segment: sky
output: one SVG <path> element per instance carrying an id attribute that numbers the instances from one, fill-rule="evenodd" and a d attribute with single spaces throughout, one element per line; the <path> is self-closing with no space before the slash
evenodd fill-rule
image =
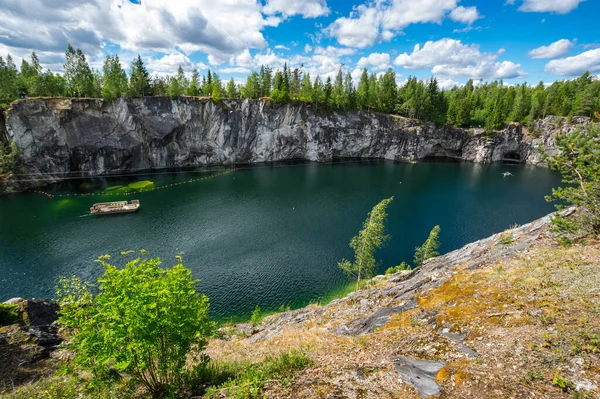
<path id="1" fill-rule="evenodd" d="M 101 69 L 105 56 L 118 54 L 126 71 L 134 57 L 141 55 L 151 73 L 158 75 L 174 74 L 180 64 L 188 74 L 195 68 L 203 75 L 210 68 L 223 78 L 243 82 L 250 71 L 259 69 L 262 64 L 280 69 L 286 61 L 292 68 L 301 66 L 313 76 L 333 77 L 340 68 L 358 78 L 363 67 L 377 74 L 391 68 L 396 72 L 398 83 L 413 75 L 423 80 L 435 75 L 443 89 L 466 82 L 469 78 L 488 80 L 502 79 L 509 84 L 546 82 L 575 78 L 587 70 L 600 75 L 600 0 L 227 0 L 0 0 L 0 56 L 11 54 L 18 64 L 34 50 L 44 67 L 59 73 L 64 62 L 64 52 L 68 43 L 83 50 L 94 69 Z"/>

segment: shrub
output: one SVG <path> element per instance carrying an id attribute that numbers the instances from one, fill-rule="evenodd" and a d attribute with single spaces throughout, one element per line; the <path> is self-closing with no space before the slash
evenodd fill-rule
<path id="1" fill-rule="evenodd" d="M 0 327 L 13 324 L 18 321 L 17 306 L 9 304 L 0 304 Z"/>
<path id="2" fill-rule="evenodd" d="M 502 233 L 499 239 L 499 244 L 506 246 L 509 246 L 515 242 L 515 239 L 512 233 L 513 232 L 507 231 L 503 233 Z"/>
<path id="3" fill-rule="evenodd" d="M 397 273 L 397 272 L 407 270 L 411 270 L 411 266 L 406 263 L 407 262 L 402 262 L 401 264 L 393 267 L 388 268 L 385 272 L 386 275 Z"/>
<path id="4" fill-rule="evenodd" d="M 261 322 L 263 318 L 261 314 L 261 310 L 259 306 L 257 304 L 256 306 L 252 313 L 250 318 L 250 322 L 255 326 L 257 326 Z"/>
<path id="5" fill-rule="evenodd" d="M 552 217 L 553 227 L 553 232 L 558 233 L 562 242 L 568 244 L 573 237 L 589 234 L 600 235 L 600 129 L 596 126 L 590 126 L 587 131 L 579 129 L 571 133 L 557 136 L 555 140 L 560 154 L 551 156 L 542 151 L 543 156 L 552 168 L 560 171 L 564 186 L 552 190 L 552 195 L 546 197 L 547 201 L 558 201 L 557 209 L 561 210 L 568 206 L 574 205 L 579 207 L 579 212 L 573 217 L 567 217 L 557 214 Z"/>
<path id="6" fill-rule="evenodd" d="M 129 262 L 121 270 L 107 262 L 108 255 L 97 260 L 104 266 L 104 274 L 99 279 L 98 294 L 94 296 L 87 285 L 76 278 L 62 279 L 57 291 L 60 307 L 59 324 L 72 335 L 76 364 L 92 370 L 97 378 L 107 375 L 109 368 L 131 375 L 135 381 L 145 386 L 154 398 L 176 391 L 181 384 L 184 374 L 186 358 L 193 346 L 199 352 L 205 347 L 213 326 L 207 315 L 209 304 L 208 298 L 196 292 L 191 272 L 180 263 L 170 268 L 162 269 L 160 259 L 136 259 Z"/>
<path id="7" fill-rule="evenodd" d="M 294 373 L 305 368 L 310 366 L 312 362 L 308 355 L 304 352 L 292 350 L 288 353 L 284 353 L 277 356 L 268 356 L 262 362 L 254 364 L 242 363 L 217 363 L 218 367 L 212 367 L 203 376 L 213 382 L 223 381 L 225 376 L 225 381 L 218 385 L 213 385 L 207 389 L 205 398 L 220 398 L 224 397 L 242 399 L 251 399 L 264 397 L 264 387 L 267 382 L 276 379 L 283 382 L 293 377 Z"/>

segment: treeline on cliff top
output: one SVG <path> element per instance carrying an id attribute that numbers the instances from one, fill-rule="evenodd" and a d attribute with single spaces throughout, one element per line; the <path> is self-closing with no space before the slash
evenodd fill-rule
<path id="1" fill-rule="evenodd" d="M 333 110 L 361 110 L 397 114 L 408 117 L 433 121 L 439 125 L 448 124 L 463 127 L 484 127 L 488 129 L 499 129 L 509 122 L 529 122 L 549 115 L 566 116 L 584 116 L 600 119 L 600 81 L 587 72 L 577 79 L 553 82 L 548 88 L 541 81 L 535 88 L 526 84 L 508 86 L 501 81 L 485 82 L 469 80 L 464 86 L 441 91 L 435 77 L 423 82 L 412 76 L 403 84 L 397 85 L 395 73 L 391 69 L 379 75 L 363 70 L 357 86 L 350 75 L 339 70 L 335 78 L 312 76 L 300 68 L 290 69 L 285 64 L 281 71 L 263 65 L 259 72 L 252 72 L 247 78 L 245 84 L 236 84 L 233 79 L 223 83 L 216 72 L 209 71 L 203 77 L 195 69 L 189 78 L 180 66 L 175 76 L 151 76 L 140 56 L 133 60 L 128 74 L 122 67 L 118 55 L 106 57 L 102 71 L 93 71 L 82 51 L 68 45 L 63 75 L 43 70 L 36 54 L 32 53 L 30 62 L 24 59 L 19 70 L 10 55 L 0 59 L 0 103 L 27 96 L 39 97 L 56 96 L 81 97 L 100 97 L 110 100 L 120 97 L 165 96 L 210 96 L 217 101 L 223 98 L 255 98 L 268 97 L 277 102 L 301 101 L 322 104 Z"/>

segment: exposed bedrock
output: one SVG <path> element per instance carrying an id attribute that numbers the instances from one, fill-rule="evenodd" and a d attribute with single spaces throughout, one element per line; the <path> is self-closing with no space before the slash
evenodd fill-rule
<path id="1" fill-rule="evenodd" d="M 579 124 L 589 123 L 585 118 L 577 118 L 569 125 L 564 118 L 548 117 L 536 123 L 532 132 L 517 124 L 511 124 L 504 130 L 488 136 L 478 129 L 463 129 L 446 126 L 438 127 L 431 123 L 394 116 L 357 111 L 347 112 L 330 112 L 308 103 L 278 104 L 263 100 L 225 100 L 217 104 L 210 99 L 185 97 L 174 99 L 162 97 L 149 97 L 142 99 L 123 98 L 113 101 L 94 99 L 29 99 L 14 103 L 5 115 L 5 127 L 0 128 L 0 135 L 17 142 L 25 171 L 33 176 L 42 176 L 56 182 L 67 172 L 87 172 L 89 176 L 143 169 L 189 167 L 204 165 L 254 163 L 298 159 L 321 161 L 347 157 L 382 158 L 405 162 L 416 161 L 432 157 L 452 158 L 481 163 L 505 161 L 535 164 L 543 162 L 537 149 L 538 145 L 551 152 L 555 151 L 553 138 L 556 132 L 573 129 Z"/>

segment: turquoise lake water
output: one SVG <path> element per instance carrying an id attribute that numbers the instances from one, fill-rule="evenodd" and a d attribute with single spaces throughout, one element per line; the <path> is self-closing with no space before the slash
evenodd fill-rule
<path id="1" fill-rule="evenodd" d="M 388 231 L 391 236 L 389 245 L 377 253 L 380 272 L 403 261 L 411 262 L 415 246 L 420 245 L 434 225 L 441 225 L 441 251 L 446 252 L 514 225 L 525 223 L 551 212 L 554 207 L 543 199 L 560 181 L 559 175 L 545 168 L 511 165 L 482 165 L 467 163 L 437 163 L 403 164 L 385 161 L 351 163 L 275 165 L 249 168 L 212 179 L 162 190 L 141 193 L 121 199 L 140 199 L 141 207 L 139 213 L 96 217 L 89 216 L 89 207 L 95 202 L 119 199 L 114 197 L 55 198 L 29 193 L 0 197 L 0 301 L 16 296 L 52 298 L 58 277 L 73 274 L 93 282 L 103 270 L 94 260 L 100 255 L 111 254 L 115 263 L 124 263 L 119 251 L 143 249 L 163 259 L 163 265 L 175 264 L 175 256 L 182 252 L 185 265 L 192 269 L 195 278 L 201 279 L 198 289 L 210 297 L 212 315 L 218 319 L 246 317 L 257 304 L 264 310 L 274 310 L 282 306 L 300 307 L 323 297 L 346 284 L 347 280 L 336 265 L 339 260 L 352 255 L 348 243 L 360 228 L 370 209 L 385 197 L 396 197 L 389 208 Z M 47 190 L 55 193 L 100 191 L 103 187 L 132 182 L 115 179 L 77 182 Z M 158 185 L 184 181 L 203 173 L 187 173 L 135 177 L 139 180 L 151 179 Z M 501 174 L 508 169 L 514 176 L 505 178 Z"/>

